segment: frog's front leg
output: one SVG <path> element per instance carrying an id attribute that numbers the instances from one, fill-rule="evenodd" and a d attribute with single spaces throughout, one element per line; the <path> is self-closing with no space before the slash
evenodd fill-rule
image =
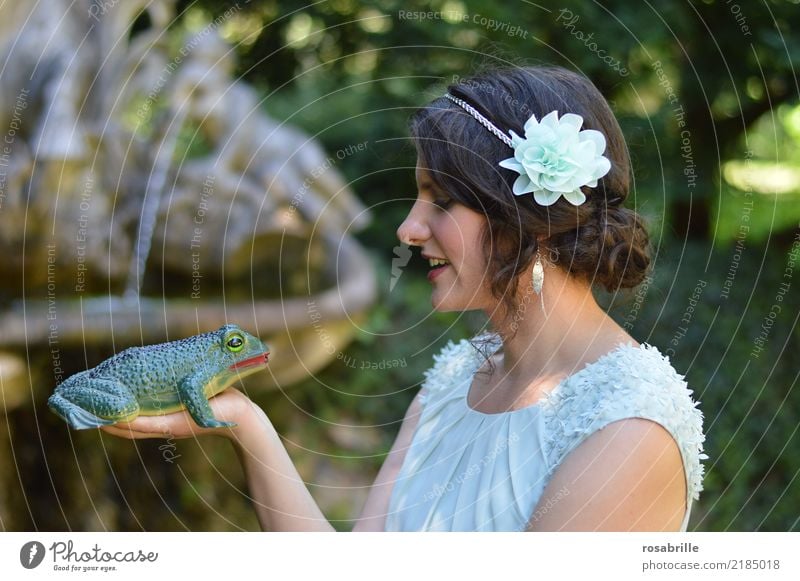
<path id="1" fill-rule="evenodd" d="M 207 398 L 204 393 L 205 379 L 205 374 L 199 370 L 180 381 L 178 388 L 178 392 L 182 403 L 186 406 L 187 410 L 196 423 L 203 428 L 232 427 L 238 425 L 233 422 L 226 422 L 215 419 Z"/>
<path id="2" fill-rule="evenodd" d="M 123 420 L 130 421 L 139 414 L 139 405 L 134 396 L 126 386 L 114 380 L 88 376 L 88 371 L 70 378 L 60 385 L 48 401 L 48 406 L 74 429 L 84 429 L 95 428 L 105 425 L 110 425 Z"/>

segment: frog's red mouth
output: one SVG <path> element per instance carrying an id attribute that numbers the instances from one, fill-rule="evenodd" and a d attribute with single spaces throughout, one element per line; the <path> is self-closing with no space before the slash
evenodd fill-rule
<path id="1" fill-rule="evenodd" d="M 265 352 L 250 358 L 242 360 L 233 364 L 228 368 L 231 370 L 235 370 L 244 368 L 248 368 L 256 366 L 266 365 L 268 362 L 269 351 Z"/>

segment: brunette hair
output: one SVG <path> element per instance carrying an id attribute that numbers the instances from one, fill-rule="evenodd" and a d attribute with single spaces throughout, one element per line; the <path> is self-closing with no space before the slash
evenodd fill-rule
<path id="1" fill-rule="evenodd" d="M 490 289 L 510 317 L 517 304 L 518 277 L 534 260 L 539 244 L 538 237 L 543 237 L 541 257 L 590 284 L 596 283 L 610 292 L 635 287 L 646 278 L 650 264 L 649 236 L 645 222 L 636 212 L 621 206 L 628 196 L 631 170 L 627 147 L 619 125 L 606 100 L 587 77 L 558 66 L 493 68 L 449 85 L 448 92 L 471 105 L 500 129 L 524 135 L 523 126 L 533 113 L 538 120 L 551 111 L 578 114 L 585 120 L 581 129 L 593 129 L 604 133 L 607 145 L 604 155 L 611 161 L 611 170 L 592 188 L 582 187 L 588 201 L 577 207 L 562 198 L 551 206 L 538 205 L 531 194 L 513 195 L 512 186 L 518 173 L 498 166 L 498 162 L 513 155 L 513 151 L 461 107 L 445 97 L 440 97 L 415 112 L 410 121 L 410 130 L 420 162 L 441 191 L 456 201 L 486 216 L 487 224 L 482 235 Z"/>

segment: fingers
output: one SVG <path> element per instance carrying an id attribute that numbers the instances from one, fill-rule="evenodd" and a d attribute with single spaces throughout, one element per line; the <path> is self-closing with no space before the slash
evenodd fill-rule
<path id="1" fill-rule="evenodd" d="M 103 430 L 113 435 L 129 439 L 158 438 L 184 437 L 192 434 L 198 428 L 187 413 L 182 412 L 163 416 L 140 416 L 131 422 L 119 422 L 113 425 L 102 427 Z"/>
<path id="2" fill-rule="evenodd" d="M 179 418 L 170 416 L 141 416 L 130 422 L 118 422 L 115 426 L 121 429 L 137 432 L 167 435 L 174 432 L 176 425 L 179 425 Z M 173 414 L 177 416 L 180 414 Z"/>
<path id="3" fill-rule="evenodd" d="M 100 428 L 108 434 L 127 439 L 170 438 L 181 438 L 194 437 L 204 434 L 216 434 L 230 437 L 231 431 L 229 427 L 221 428 L 203 428 L 197 425 L 186 410 L 165 415 L 149 416 L 140 415 L 130 422 L 121 422 Z M 242 414 L 249 409 L 252 402 L 243 394 L 234 388 L 230 388 L 210 401 L 216 420 L 238 423 Z"/>
<path id="4" fill-rule="evenodd" d="M 122 429 L 115 426 L 101 426 L 99 429 L 114 436 L 126 439 L 139 439 L 162 438 L 166 437 L 166 434 L 160 433 L 149 433 L 137 431 L 133 431 L 132 429 Z"/>

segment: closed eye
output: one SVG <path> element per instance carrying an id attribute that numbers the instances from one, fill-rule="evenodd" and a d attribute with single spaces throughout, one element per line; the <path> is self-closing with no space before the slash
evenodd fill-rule
<path id="1" fill-rule="evenodd" d="M 441 198 L 443 199 L 434 200 L 433 203 L 438 207 L 442 209 L 446 209 L 448 208 L 452 205 L 453 201 L 452 199 L 448 198 Z"/>

